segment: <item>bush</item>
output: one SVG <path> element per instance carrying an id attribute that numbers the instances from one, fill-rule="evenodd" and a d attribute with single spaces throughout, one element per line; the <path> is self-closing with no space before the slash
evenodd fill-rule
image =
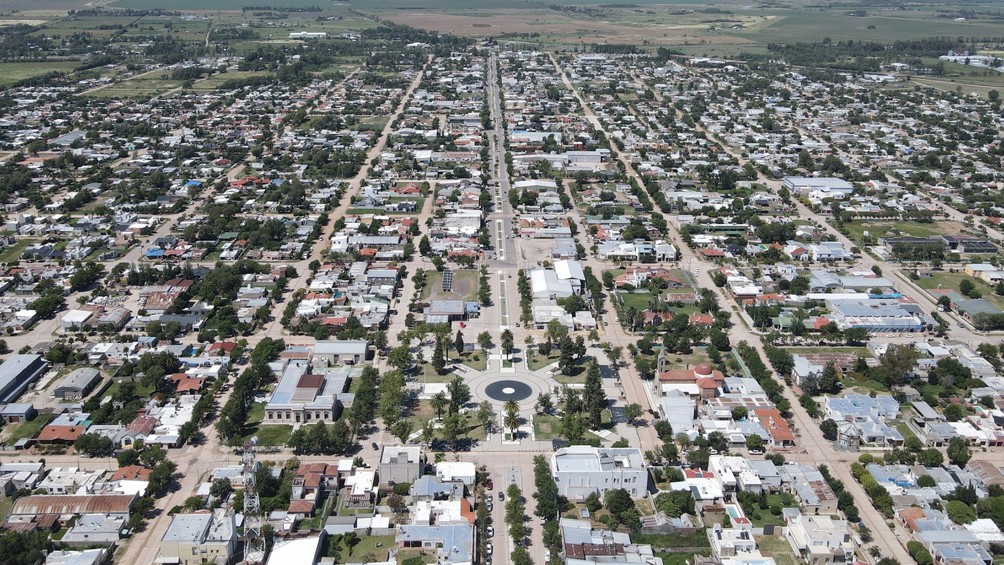
<path id="1" fill-rule="evenodd" d="M 396 483 L 392 489 L 394 494 L 401 496 L 406 496 L 410 493 L 411 483 Z"/>

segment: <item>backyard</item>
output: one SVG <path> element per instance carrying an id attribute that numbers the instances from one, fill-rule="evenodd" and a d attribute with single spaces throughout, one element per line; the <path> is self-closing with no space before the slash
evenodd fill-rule
<path id="1" fill-rule="evenodd" d="M 6 435 L 7 439 L 7 445 L 11 445 L 22 439 L 28 439 L 33 438 L 38 435 L 42 428 L 48 424 L 53 418 L 53 414 L 39 413 L 34 420 L 14 425 L 8 426 L 9 430 Z"/>
<path id="2" fill-rule="evenodd" d="M 443 279 L 444 273 L 440 271 L 426 271 L 425 284 L 419 297 L 424 301 L 447 300 L 453 300 L 472 301 L 476 300 L 478 287 L 478 271 L 470 269 L 451 270 L 453 279 L 452 291 L 443 291 Z"/>

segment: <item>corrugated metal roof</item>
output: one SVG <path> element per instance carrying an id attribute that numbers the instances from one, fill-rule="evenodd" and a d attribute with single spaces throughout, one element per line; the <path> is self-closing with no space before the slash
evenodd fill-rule
<path id="1" fill-rule="evenodd" d="M 66 514 L 104 513 L 128 513 L 135 499 L 135 495 L 30 495 L 18 499 L 14 504 L 11 515 Z"/>

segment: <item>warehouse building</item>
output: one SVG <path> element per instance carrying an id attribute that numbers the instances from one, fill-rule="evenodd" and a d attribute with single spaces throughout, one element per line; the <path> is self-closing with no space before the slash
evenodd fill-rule
<path id="1" fill-rule="evenodd" d="M 39 354 L 18 354 L 10 357 L 0 365 L 0 403 L 10 403 L 16 400 L 30 384 L 44 374 L 49 365 Z"/>

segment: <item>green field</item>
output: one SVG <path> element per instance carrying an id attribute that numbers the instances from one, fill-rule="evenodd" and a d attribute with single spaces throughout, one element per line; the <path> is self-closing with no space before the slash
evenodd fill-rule
<path id="1" fill-rule="evenodd" d="M 33 240 L 25 239 L 18 239 L 15 244 L 4 248 L 0 253 L 0 262 L 10 262 L 18 260 L 26 247 L 35 242 Z"/>
<path id="2" fill-rule="evenodd" d="M 377 556 L 380 561 L 387 557 L 387 553 L 390 548 L 396 547 L 394 535 L 389 536 L 360 536 L 357 544 L 350 549 L 347 549 L 344 544 L 333 545 L 334 538 L 330 537 L 326 538 L 325 543 L 327 557 L 335 557 L 335 563 L 346 563 L 360 560 L 363 556 L 371 553 Z"/>
<path id="3" fill-rule="evenodd" d="M 868 7 L 866 17 L 849 16 L 846 8 L 829 9 L 816 7 L 802 9 L 774 9 L 752 10 L 752 15 L 763 15 L 772 18 L 769 23 L 747 31 L 727 32 L 732 36 L 745 38 L 756 43 L 783 42 L 817 42 L 827 36 L 834 41 L 845 40 L 887 42 L 920 37 L 969 36 L 985 34 L 1000 35 L 1000 26 L 989 21 L 954 22 L 952 18 L 940 18 L 932 11 L 923 9 L 894 11 Z"/>
<path id="4" fill-rule="evenodd" d="M 0 86 L 7 86 L 28 78 L 43 75 L 50 72 L 70 72 L 80 63 L 69 61 L 45 61 L 47 62 L 27 63 L 0 63 Z"/>
<path id="5" fill-rule="evenodd" d="M 39 413 L 34 420 L 18 424 L 14 424 L 7 436 L 7 444 L 12 445 L 17 441 L 21 439 L 28 439 L 36 437 L 41 430 L 53 419 L 53 415 L 48 413 Z"/>
<path id="6" fill-rule="evenodd" d="M 999 308 L 1004 309 L 1004 297 L 994 294 L 994 288 L 980 279 L 974 277 L 970 277 L 964 273 L 936 272 L 930 277 L 920 278 L 911 282 L 921 288 L 926 290 L 945 289 L 953 290 L 958 294 L 960 282 L 965 279 L 969 279 L 982 294 L 982 298 Z M 935 300 L 939 297 L 935 296 Z"/>
<path id="7" fill-rule="evenodd" d="M 871 238 L 880 238 L 891 234 L 894 230 L 906 236 L 923 237 L 944 234 L 944 225 L 934 222 L 930 223 L 911 221 L 879 222 L 855 221 L 845 224 L 849 239 L 856 242 L 861 240 L 865 231 L 869 232 Z"/>
<path id="8" fill-rule="evenodd" d="M 173 89 L 181 87 L 184 81 L 162 77 L 169 76 L 168 71 L 162 73 L 154 73 L 115 83 L 90 93 L 86 96 L 115 98 L 124 97 L 147 97 L 160 95 Z"/>
<path id="9" fill-rule="evenodd" d="M 217 89 L 223 84 L 232 80 L 238 80 L 256 76 L 268 76 L 272 73 L 252 71 L 229 71 L 225 73 L 218 73 L 204 79 L 194 82 L 191 90 L 200 91 L 208 91 Z"/>
<path id="10" fill-rule="evenodd" d="M 210 0 L 206 1 L 192 0 L 171 0 L 170 8 L 176 10 L 191 10 L 210 11 L 214 10 L 229 11 L 239 11 L 250 4 L 245 0 Z M 152 10 L 165 9 L 165 3 L 159 0 L 118 0 L 111 6 L 122 8 L 146 10 Z M 281 7 L 302 7 L 317 6 L 318 2 L 311 0 L 276 0 L 268 2 L 262 5 Z"/>

